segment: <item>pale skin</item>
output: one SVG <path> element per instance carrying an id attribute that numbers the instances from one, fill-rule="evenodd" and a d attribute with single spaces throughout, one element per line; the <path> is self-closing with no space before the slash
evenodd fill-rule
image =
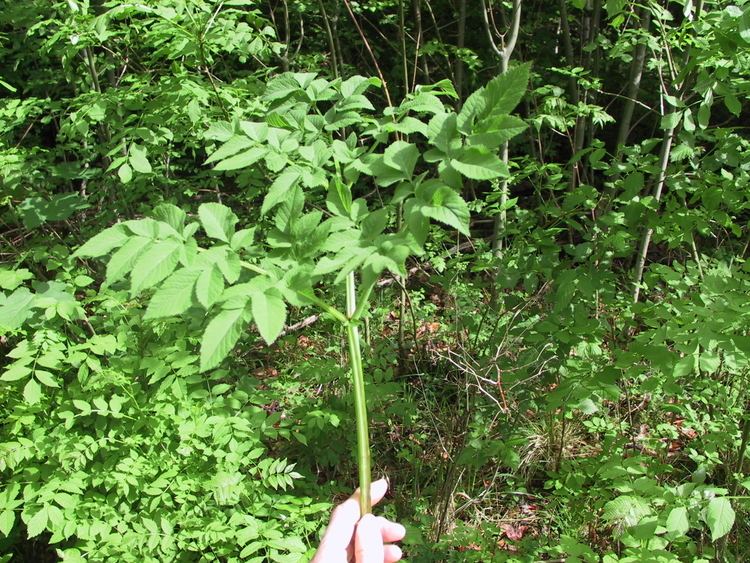
<path id="1" fill-rule="evenodd" d="M 351 497 L 335 508 L 318 550 L 311 563 L 394 563 L 401 560 L 402 554 L 401 549 L 392 543 L 404 539 L 405 529 L 402 525 L 368 513 L 360 518 L 359 488 Z M 383 498 L 388 488 L 386 478 L 371 483 L 371 501 L 373 506 Z"/>

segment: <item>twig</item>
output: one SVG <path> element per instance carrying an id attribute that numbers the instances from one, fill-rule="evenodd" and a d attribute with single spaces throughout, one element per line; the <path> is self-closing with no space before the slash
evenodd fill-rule
<path id="1" fill-rule="evenodd" d="M 380 67 L 369 43 L 357 19 L 350 6 L 349 0 L 344 0 L 344 4 L 359 34 L 362 39 L 374 65 L 383 86 L 383 90 L 389 107 L 393 107 L 393 103 L 390 94 L 387 83 Z"/>

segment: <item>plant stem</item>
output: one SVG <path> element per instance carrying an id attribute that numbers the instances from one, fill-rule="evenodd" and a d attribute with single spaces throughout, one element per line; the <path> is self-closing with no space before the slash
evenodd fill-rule
<path id="1" fill-rule="evenodd" d="M 357 441 L 357 450 L 360 496 L 359 496 L 361 516 L 371 512 L 370 485 L 371 481 L 369 435 L 365 390 L 360 341 L 359 329 L 356 323 L 350 321 L 346 326 L 349 349 L 349 360 L 352 373 L 354 395 Z M 353 272 L 348 275 L 346 288 L 347 302 L 347 315 L 351 319 L 357 310 L 355 280 Z"/>

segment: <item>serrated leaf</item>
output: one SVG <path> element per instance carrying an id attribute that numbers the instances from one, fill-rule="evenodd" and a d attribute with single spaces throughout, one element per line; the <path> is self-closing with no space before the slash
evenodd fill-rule
<path id="1" fill-rule="evenodd" d="M 487 85 L 471 94 L 463 105 L 458 115 L 457 122 L 458 129 L 465 134 L 473 133 L 474 123 L 483 123 L 490 115 L 508 114 L 517 106 L 524 94 L 528 84 L 530 65 L 524 64 L 513 68 L 491 80 Z"/>
<path id="2" fill-rule="evenodd" d="M 3 511 L 0 515 L 0 532 L 3 536 L 8 537 L 10 533 L 13 528 L 15 521 L 15 515 L 14 511 L 9 509 Z"/>
<path id="3" fill-rule="evenodd" d="M 200 368 L 201 372 L 211 369 L 219 365 L 236 343 L 242 333 L 243 328 L 246 323 L 246 317 L 245 308 L 221 310 L 209 323 L 204 333 L 201 344 L 200 357 Z"/>
<path id="4" fill-rule="evenodd" d="M 33 294 L 25 287 L 19 287 L 8 297 L 0 307 L 0 326 L 9 329 L 18 328 L 31 315 L 33 306 L 38 296 Z"/>
<path id="5" fill-rule="evenodd" d="M 255 292 L 251 294 L 251 305 L 253 317 L 261 335 L 268 345 L 272 344 L 280 334 L 283 329 L 286 318 L 286 305 L 282 298 L 280 293 L 275 288 L 270 288 L 263 292 Z"/>
<path id="6" fill-rule="evenodd" d="M 682 112 L 678 111 L 664 115 L 661 119 L 661 128 L 665 130 L 671 130 L 675 128 L 679 123 L 683 117 Z"/>
<path id="7" fill-rule="evenodd" d="M 207 164 L 221 160 L 236 154 L 240 151 L 253 145 L 254 141 L 243 135 L 234 135 L 218 149 L 210 155 L 210 156 L 206 161 Z"/>
<path id="8" fill-rule="evenodd" d="M 152 243 L 152 240 L 144 237 L 136 236 L 130 238 L 118 251 L 113 254 L 107 265 L 106 272 L 106 284 L 109 285 L 123 278 L 131 269 L 133 264 L 139 255 L 144 251 L 146 247 Z"/>
<path id="9" fill-rule="evenodd" d="M 420 246 L 424 245 L 429 231 L 429 220 L 427 216 L 423 214 L 421 209 L 422 203 L 411 197 L 404 205 L 404 218 L 407 228 Z"/>
<path id="10" fill-rule="evenodd" d="M 467 139 L 468 145 L 481 146 L 491 149 L 498 147 L 510 139 L 523 132 L 527 127 L 526 123 L 521 119 L 517 117 L 509 115 L 501 115 L 493 119 L 489 119 L 476 128 L 477 132 L 470 135 Z"/>
<path id="11" fill-rule="evenodd" d="M 228 250 L 226 253 L 218 257 L 215 263 L 221 271 L 228 283 L 233 284 L 238 280 L 241 272 L 241 262 L 238 255 L 234 251 Z"/>
<path id="12" fill-rule="evenodd" d="M 671 510 L 666 522 L 666 528 L 668 532 L 677 536 L 685 535 L 690 530 L 690 525 L 688 515 L 687 507 L 676 507 Z"/>
<path id="13" fill-rule="evenodd" d="M 27 523 L 27 530 L 28 538 L 30 539 L 37 536 L 43 532 L 47 526 L 48 516 L 46 507 L 44 507 L 36 513 Z"/>
<path id="14" fill-rule="evenodd" d="M 430 142 L 444 153 L 449 153 L 450 151 L 459 149 L 461 145 L 461 139 L 457 127 L 457 115 L 453 112 L 448 114 L 444 113 L 437 114 L 429 121 L 427 135 Z"/>
<path id="15" fill-rule="evenodd" d="M 215 263 L 211 267 L 203 271 L 198 278 L 195 288 L 196 298 L 207 310 L 214 304 L 221 295 L 224 289 L 224 278 L 222 272 Z"/>
<path id="16" fill-rule="evenodd" d="M 605 504 L 603 518 L 607 521 L 623 527 L 631 527 L 635 526 L 646 516 L 651 513 L 651 508 L 647 501 L 640 497 L 636 496 L 623 495 L 610 501 Z"/>
<path id="17" fill-rule="evenodd" d="M 268 81 L 263 98 L 270 101 L 284 98 L 291 94 L 300 90 L 300 84 L 289 74 L 282 74 Z"/>
<path id="18" fill-rule="evenodd" d="M 179 235 L 183 233 L 187 216 L 185 212 L 174 204 L 166 203 L 162 203 L 155 207 L 152 213 L 154 218 L 167 224 Z"/>
<path id="19" fill-rule="evenodd" d="M 750 43 L 750 7 L 748 7 L 743 12 L 739 22 L 739 35 L 745 42 Z"/>
<path id="20" fill-rule="evenodd" d="M 405 142 L 400 140 L 393 143 L 384 150 L 383 161 L 385 164 L 402 172 L 405 178 L 411 178 L 420 153 L 415 144 Z"/>
<path id="21" fill-rule="evenodd" d="M 214 168 L 214 170 L 221 171 L 227 171 L 245 168 L 255 163 L 263 157 L 269 151 L 265 148 L 256 146 L 219 162 Z"/>
<path id="22" fill-rule="evenodd" d="M 23 392 L 23 396 L 26 402 L 33 405 L 39 402 L 41 398 L 41 386 L 33 378 L 28 381 L 24 387 Z"/>
<path id="23" fill-rule="evenodd" d="M 135 262 L 131 276 L 131 295 L 136 295 L 141 291 L 157 284 L 171 274 L 178 263 L 181 245 L 178 241 L 171 240 L 164 240 L 153 243 Z"/>
<path id="24" fill-rule="evenodd" d="M 742 105 L 738 98 L 732 94 L 727 94 L 724 98 L 724 103 L 726 107 L 734 116 L 739 117 L 741 113 L 742 109 Z"/>
<path id="25" fill-rule="evenodd" d="M 83 415 L 91 414 L 91 407 L 89 403 L 75 398 L 72 402 L 75 407 L 80 410 Z"/>
<path id="26" fill-rule="evenodd" d="M 73 255 L 75 257 L 83 257 L 81 256 L 96 257 L 103 256 L 115 248 L 120 247 L 128 241 L 129 237 L 123 230 L 120 225 L 114 225 L 97 234 L 76 250 Z"/>
<path id="27" fill-rule="evenodd" d="M 446 186 L 441 186 L 434 191 L 431 203 L 420 207 L 420 210 L 423 215 L 453 227 L 466 236 L 470 236 L 469 227 L 470 212 L 466 203 L 461 196 Z"/>
<path id="28" fill-rule="evenodd" d="M 193 289 L 201 272 L 197 269 L 181 269 L 171 275 L 154 294 L 149 303 L 143 319 L 150 319 L 170 317 L 179 315 L 188 310 L 192 303 Z"/>
<path id="29" fill-rule="evenodd" d="M 5 381 L 10 382 L 19 380 L 29 376 L 31 373 L 31 368 L 16 363 L 10 366 L 0 377 L 0 381 Z"/>
<path id="30" fill-rule="evenodd" d="M 471 179 L 480 180 L 487 180 L 502 177 L 509 177 L 508 167 L 497 155 L 474 148 L 468 148 L 463 150 L 457 158 L 451 159 L 450 163 L 452 167 L 466 177 Z"/>
<path id="31" fill-rule="evenodd" d="M 735 512 L 728 498 L 721 497 L 711 499 L 706 512 L 705 520 L 711 532 L 712 541 L 716 541 L 730 532 L 735 522 Z"/>
<path id="32" fill-rule="evenodd" d="M 255 229 L 254 227 L 250 229 L 242 229 L 233 234 L 230 243 L 230 247 L 235 251 L 251 247 L 253 243 L 255 234 Z"/>
<path id="33" fill-rule="evenodd" d="M 264 215 L 285 199 L 291 189 L 296 186 L 301 176 L 298 171 L 286 171 L 277 177 L 271 185 L 264 199 L 261 210 L 261 214 Z"/>
<path id="34" fill-rule="evenodd" d="M 228 243 L 235 230 L 235 226 L 238 221 L 237 217 L 230 208 L 219 203 L 204 203 L 199 208 L 198 212 L 201 223 L 206 233 L 209 237 L 223 241 Z"/>
<path id="35" fill-rule="evenodd" d="M 49 372 L 45 370 L 41 370 L 37 369 L 34 373 L 35 378 L 41 383 L 47 387 L 58 388 L 60 387 L 53 375 Z"/>
<path id="36" fill-rule="evenodd" d="M 129 156 L 129 163 L 135 171 L 142 173 L 148 173 L 152 172 L 152 168 L 147 158 L 147 153 L 145 149 L 139 145 L 133 144 L 130 149 Z"/>

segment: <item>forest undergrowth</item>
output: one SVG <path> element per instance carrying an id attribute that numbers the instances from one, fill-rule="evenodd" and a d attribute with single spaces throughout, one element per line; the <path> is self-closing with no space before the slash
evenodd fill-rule
<path id="1" fill-rule="evenodd" d="M 333 506 L 372 477 L 389 476 L 391 493 L 374 510 L 407 526 L 404 561 L 750 562 L 750 143 L 747 130 L 750 83 L 750 2 L 743 0 L 481 0 L 148 0 L 138 3 L 101 0 L 33 0 L 0 3 L 0 562 L 72 561 L 309 561 Z"/>

